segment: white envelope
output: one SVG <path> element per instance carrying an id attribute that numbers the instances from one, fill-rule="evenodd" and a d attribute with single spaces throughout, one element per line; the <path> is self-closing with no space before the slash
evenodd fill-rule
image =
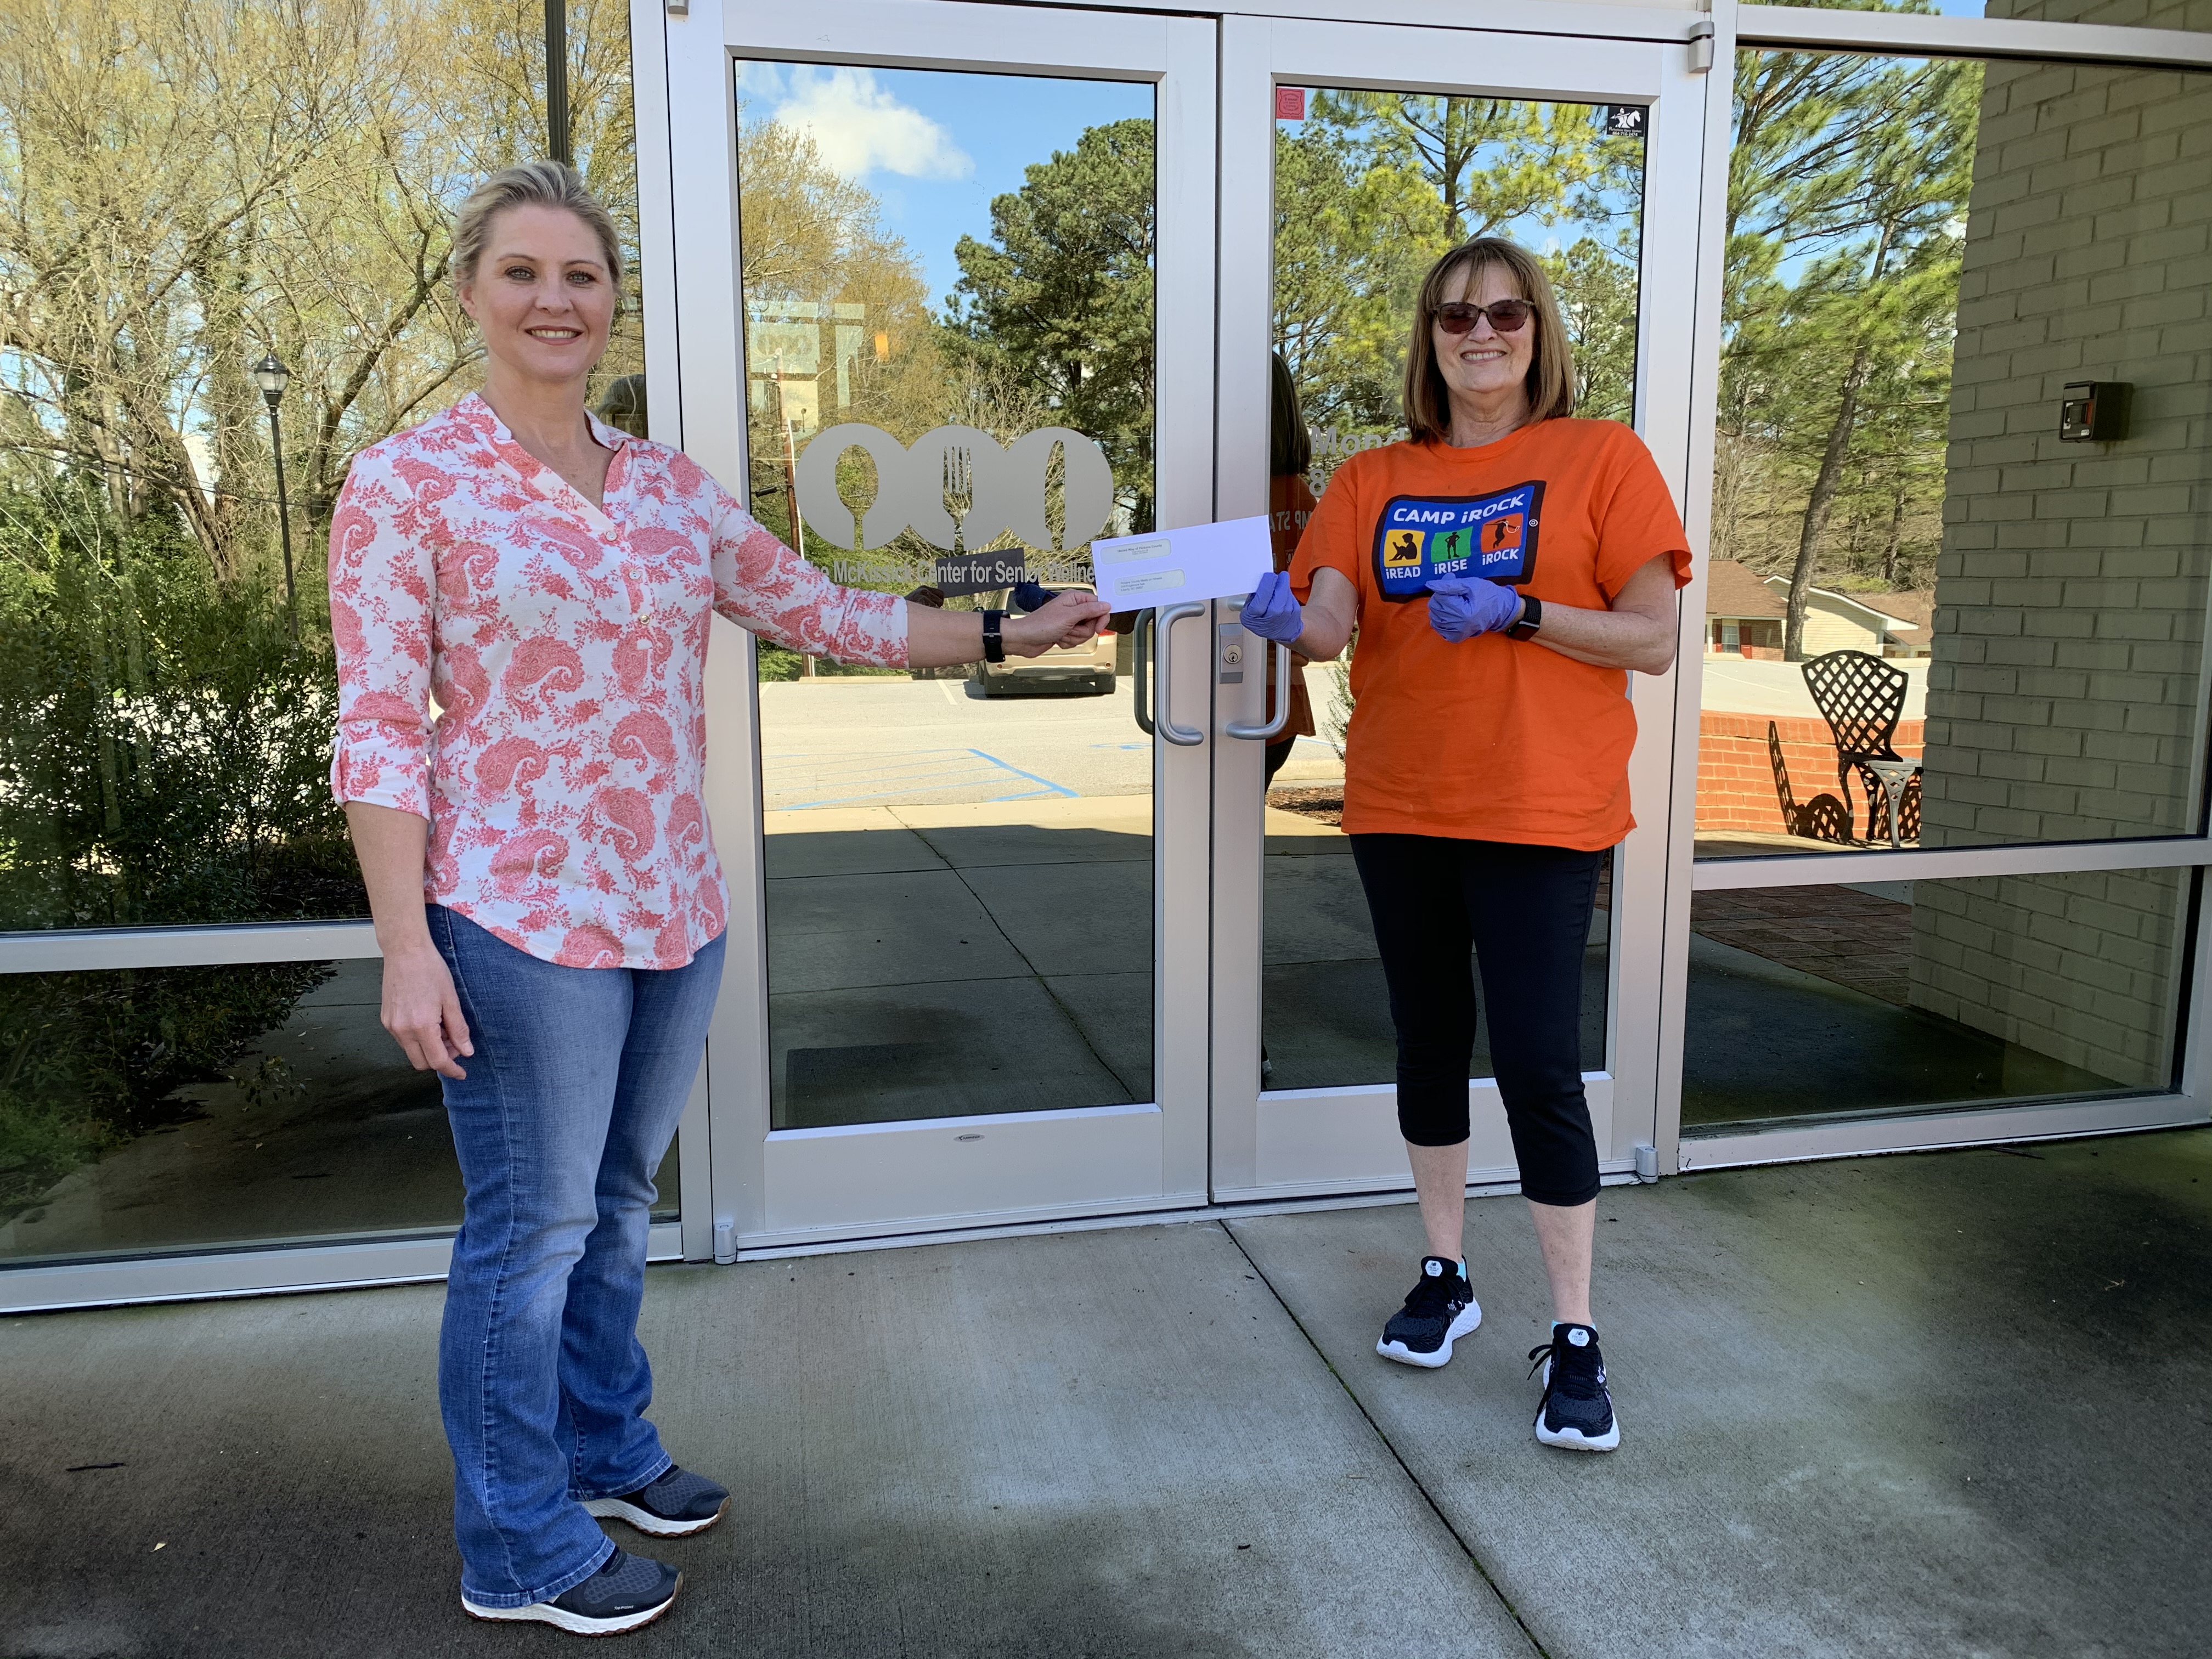
<path id="1" fill-rule="evenodd" d="M 1094 540 L 1090 548 L 1098 596 L 1118 610 L 1153 608 L 1184 600 L 1203 600 L 1253 592 L 1261 574 L 1273 568 L 1267 518 L 1263 515 L 1145 534 Z"/>

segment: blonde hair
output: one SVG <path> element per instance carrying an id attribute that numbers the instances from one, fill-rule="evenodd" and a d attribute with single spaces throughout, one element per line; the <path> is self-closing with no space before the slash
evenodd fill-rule
<path id="1" fill-rule="evenodd" d="M 618 233 L 605 207 L 587 190 L 574 169 L 556 161 L 544 160 L 511 166 L 485 178 L 471 191 L 456 214 L 452 237 L 452 267 L 457 284 L 474 281 L 495 216 L 510 208 L 530 204 L 557 209 L 574 214 L 598 237 L 611 280 L 618 286 L 624 269 Z"/>
<path id="2" fill-rule="evenodd" d="M 1437 312 L 1463 271 L 1478 283 L 1485 270 L 1502 267 L 1534 311 L 1536 340 L 1526 383 L 1532 422 L 1572 415 L 1576 381 L 1571 350 L 1555 293 L 1540 260 L 1520 246 L 1501 238 L 1479 236 L 1449 251 L 1430 269 L 1420 288 L 1406 363 L 1403 393 L 1405 419 L 1412 441 L 1448 441 L 1450 426 L 1449 397 L 1437 360 L 1432 329 Z"/>

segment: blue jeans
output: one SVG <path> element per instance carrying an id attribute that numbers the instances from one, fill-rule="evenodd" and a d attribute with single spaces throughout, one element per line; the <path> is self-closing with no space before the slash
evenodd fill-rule
<path id="1" fill-rule="evenodd" d="M 439 1401 L 456 1469 L 455 1522 L 466 1598 L 485 1607 L 514 1607 L 555 1597 L 596 1572 L 615 1548 L 582 1500 L 629 1492 L 654 1480 L 672 1464 L 643 1414 L 651 1401 L 650 1365 L 636 1337 L 656 1170 L 669 1146 L 700 1066 L 725 951 L 719 937 L 680 969 L 572 969 L 539 960 L 444 907 L 428 908 L 431 936 L 450 969 L 476 1051 L 461 1060 L 467 1079 L 442 1085 L 465 1189 L 463 1227 L 455 1241 L 441 1337 Z"/>

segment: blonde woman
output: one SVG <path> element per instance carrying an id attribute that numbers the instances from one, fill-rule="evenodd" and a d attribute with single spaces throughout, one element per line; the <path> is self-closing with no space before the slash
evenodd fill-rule
<path id="1" fill-rule="evenodd" d="M 1377 1352 L 1409 1365 L 1439 1367 L 1480 1320 L 1462 1245 L 1469 1133 L 1468 1077 L 1478 1015 L 1471 951 L 1479 962 L 1496 1077 L 1551 1289 L 1553 1334 L 1529 1355 L 1545 1381 L 1534 1433 L 1547 1445 L 1609 1451 L 1620 1439 L 1589 1302 L 1598 1161 L 1580 1073 L 1581 974 L 1598 878 L 1608 852 L 1632 828 L 1626 767 L 1636 732 L 1626 673 L 1667 672 L 1675 648 L 1675 589 L 1689 580 L 1687 542 L 1662 477 L 1637 434 L 1617 422 L 1575 419 L 1572 354 L 1542 264 L 1512 242 L 1485 237 L 1454 248 L 1429 271 L 1419 297 L 1404 380 L 1407 441 L 1354 455 L 1333 475 L 1286 575 L 1269 575 L 1242 613 L 1245 626 L 1316 661 L 1334 659 L 1357 632 L 1343 818 L 1370 908 L 1398 1040 L 1397 1103 L 1428 1245 L 1413 1291 L 1385 1325 Z"/>
<path id="2" fill-rule="evenodd" d="M 652 1375 L 636 1337 L 653 1180 L 696 1073 L 721 967 L 726 896 L 702 801 L 703 663 L 714 612 L 808 654 L 888 665 L 945 665 L 1079 642 L 1096 632 L 1106 607 L 1070 594 L 1024 617 L 921 609 L 891 596 L 841 589 L 781 544 L 686 456 L 591 418 L 585 390 L 617 311 L 623 258 L 611 220 L 566 167 L 539 161 L 485 179 L 459 211 L 452 259 L 461 303 L 483 337 L 485 390 L 356 459 L 332 524 L 329 586 L 342 690 L 332 784 L 349 816 L 385 961 L 381 1018 L 416 1068 L 439 1072 L 466 1190 L 441 1328 L 439 1395 L 454 1463 L 464 1608 L 480 1619 L 532 1620 L 593 1636 L 635 1629 L 665 1612 L 681 1582 L 672 1568 L 616 1547 L 600 1518 L 660 1537 L 702 1531 L 724 1512 L 724 1488 L 675 1464 L 647 1419 Z"/>

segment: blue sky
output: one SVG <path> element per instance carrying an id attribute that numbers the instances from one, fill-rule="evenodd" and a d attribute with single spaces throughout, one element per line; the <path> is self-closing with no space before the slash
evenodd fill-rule
<path id="1" fill-rule="evenodd" d="M 775 118 L 810 131 L 828 163 L 880 199 L 885 227 L 901 237 L 923 264 L 933 304 L 939 306 L 960 275 L 952 252 L 960 235 L 988 236 L 992 198 L 1020 187 L 1025 167 L 1073 147 L 1085 128 L 1153 112 L 1154 88 L 1143 83 L 891 69 L 859 69 L 751 62 L 739 66 L 738 92 L 748 101 L 748 118 Z"/>

